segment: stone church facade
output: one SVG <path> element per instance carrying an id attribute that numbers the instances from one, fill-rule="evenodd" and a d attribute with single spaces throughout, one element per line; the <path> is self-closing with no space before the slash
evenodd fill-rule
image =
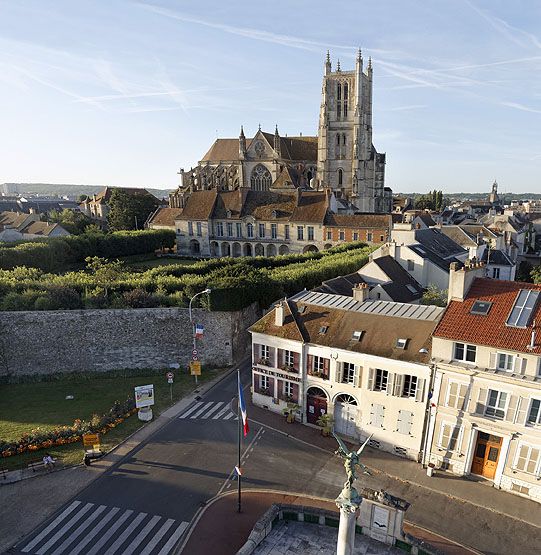
<path id="1" fill-rule="evenodd" d="M 253 138 L 247 139 L 242 128 L 238 139 L 217 139 L 195 168 L 180 171 L 180 186 L 170 197 L 170 208 L 183 208 L 189 196 L 195 191 L 210 190 L 231 191 L 245 188 L 254 191 L 262 191 L 295 189 L 320 191 L 331 189 L 339 202 L 340 212 L 390 213 L 392 205 L 392 191 L 384 186 L 385 154 L 378 153 L 372 143 L 372 65 L 370 60 L 365 73 L 363 69 L 363 59 L 359 50 L 354 71 L 342 71 L 339 62 L 334 72 L 328 53 L 325 64 L 318 136 L 281 137 L 276 126 L 275 133 L 267 133 L 259 129 Z"/>

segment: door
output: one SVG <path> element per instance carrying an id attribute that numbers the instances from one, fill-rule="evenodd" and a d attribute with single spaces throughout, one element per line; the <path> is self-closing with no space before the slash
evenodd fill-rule
<path id="1" fill-rule="evenodd" d="M 479 431 L 470 473 L 482 476 L 488 479 L 493 479 L 497 468 L 502 442 L 502 438 L 498 436 L 488 434 L 483 432 Z"/>
<path id="2" fill-rule="evenodd" d="M 354 438 L 358 437 L 356 422 L 358 409 L 356 400 L 352 397 L 348 395 L 340 395 L 335 402 L 334 413 L 334 427 L 336 432 L 340 434 Z"/>
<path id="3" fill-rule="evenodd" d="M 327 412 L 327 398 L 325 393 L 320 388 L 310 388 L 307 393 L 307 422 L 311 424 L 317 425 L 317 421 L 319 417 Z"/>

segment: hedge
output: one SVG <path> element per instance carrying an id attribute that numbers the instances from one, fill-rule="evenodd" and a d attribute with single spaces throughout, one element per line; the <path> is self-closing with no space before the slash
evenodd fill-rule
<path id="1" fill-rule="evenodd" d="M 144 230 L 140 231 L 122 231 L 110 233 L 89 233 L 29 242 L 20 242 L 13 244 L 0 243 L 0 269 L 11 269 L 21 266 L 40 269 L 49 272 L 65 271 L 71 265 L 83 262 L 88 256 L 97 256 L 105 258 L 121 257 L 152 252 L 162 247 L 173 248 L 175 241 L 175 232 L 168 230 Z"/>

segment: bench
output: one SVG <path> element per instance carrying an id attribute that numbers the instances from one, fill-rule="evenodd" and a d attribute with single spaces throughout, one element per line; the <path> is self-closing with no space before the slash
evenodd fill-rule
<path id="1" fill-rule="evenodd" d="M 34 472 L 38 469 L 46 469 L 46 466 L 42 458 L 38 459 L 34 459 L 28 462 L 27 464 L 27 468 L 32 470 Z M 55 460 L 55 462 L 54 466 L 55 466 L 59 463 L 59 459 L 58 456 Z"/>

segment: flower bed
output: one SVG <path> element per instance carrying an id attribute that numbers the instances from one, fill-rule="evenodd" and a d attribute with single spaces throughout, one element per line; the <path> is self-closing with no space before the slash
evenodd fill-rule
<path id="1" fill-rule="evenodd" d="M 0 454 L 3 458 L 28 452 L 32 452 L 57 446 L 64 445 L 81 441 L 83 433 L 99 433 L 104 434 L 115 427 L 137 411 L 133 397 L 123 402 L 116 401 L 108 413 L 101 416 L 94 414 L 89 421 L 77 419 L 71 426 L 62 426 L 49 430 L 34 429 L 29 433 L 23 434 L 19 440 L 10 442 L 0 441 Z"/>

